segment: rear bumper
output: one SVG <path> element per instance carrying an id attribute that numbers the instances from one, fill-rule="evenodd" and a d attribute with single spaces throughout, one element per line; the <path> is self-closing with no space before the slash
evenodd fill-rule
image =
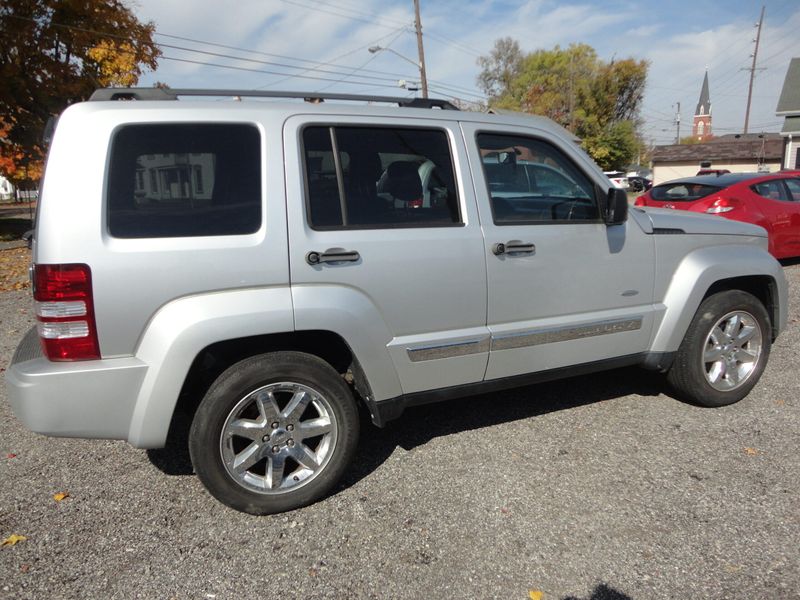
<path id="1" fill-rule="evenodd" d="M 13 413 L 29 430 L 48 436 L 115 439 L 128 440 L 133 411 L 147 367 L 145 363 L 133 357 L 79 362 L 51 362 L 42 355 L 35 328 L 28 332 L 19 345 L 5 376 L 6 386 Z"/>

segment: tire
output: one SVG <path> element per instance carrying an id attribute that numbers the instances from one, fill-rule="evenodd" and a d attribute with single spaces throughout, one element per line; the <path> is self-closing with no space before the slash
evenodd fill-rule
<path id="1" fill-rule="evenodd" d="M 194 469 L 207 490 L 223 504 L 240 511 L 257 515 L 287 511 L 309 504 L 321 498 L 335 485 L 351 461 L 356 449 L 359 432 L 359 415 L 351 391 L 342 378 L 329 364 L 314 356 L 297 352 L 276 352 L 252 357 L 236 363 L 219 376 L 203 398 L 194 417 L 189 434 L 189 450 Z"/>
<path id="2" fill-rule="evenodd" d="M 680 397 L 705 407 L 718 407 L 733 404 L 744 398 L 757 383 L 765 368 L 771 349 L 771 330 L 770 319 L 764 307 L 759 300 L 750 294 L 742 291 L 733 290 L 716 293 L 703 301 L 697 311 L 678 350 L 675 360 L 667 376 L 668 381 Z"/>

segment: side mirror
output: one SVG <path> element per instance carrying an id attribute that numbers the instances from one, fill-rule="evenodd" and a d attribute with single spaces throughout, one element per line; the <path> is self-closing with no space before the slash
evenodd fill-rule
<path id="1" fill-rule="evenodd" d="M 604 220 L 607 225 L 623 224 L 627 219 L 628 209 L 628 199 L 626 191 L 623 189 L 613 187 L 608 190 L 607 201 L 605 209 Z"/>

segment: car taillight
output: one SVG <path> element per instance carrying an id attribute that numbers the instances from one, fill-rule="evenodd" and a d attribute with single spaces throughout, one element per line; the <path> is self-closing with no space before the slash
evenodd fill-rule
<path id="1" fill-rule="evenodd" d="M 423 199 L 415 199 L 417 200 L 412 200 L 407 202 L 407 207 L 410 208 L 421 208 L 423 205 Z"/>
<path id="2" fill-rule="evenodd" d="M 634 203 L 634 206 L 647 206 L 645 196 L 641 196 L 637 197 Z"/>
<path id="3" fill-rule="evenodd" d="M 720 214 L 729 212 L 733 210 L 736 206 L 736 202 L 730 199 L 722 198 L 718 198 L 712 202 L 705 212 L 711 214 Z"/>
<path id="4" fill-rule="evenodd" d="M 42 265 L 36 264 L 33 275 L 35 310 L 38 322 L 37 327 L 44 352 L 51 361 L 89 360 L 100 358 L 99 346 L 94 311 L 91 277 L 91 271 L 88 265 L 80 264 Z"/>

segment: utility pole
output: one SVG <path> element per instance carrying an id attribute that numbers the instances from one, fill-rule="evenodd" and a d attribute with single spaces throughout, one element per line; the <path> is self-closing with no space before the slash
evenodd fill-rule
<path id="1" fill-rule="evenodd" d="M 680 127 L 681 119 L 680 106 L 680 102 L 677 102 L 677 109 L 675 121 L 677 129 L 676 130 L 676 144 L 680 144 Z"/>
<path id="2" fill-rule="evenodd" d="M 419 0 L 414 0 L 415 18 L 415 25 L 417 40 L 420 74 L 421 78 L 422 94 L 423 98 L 428 98 L 428 90 L 424 54 L 421 22 Z"/>
<path id="3" fill-rule="evenodd" d="M 751 68 L 750 69 L 750 76 L 746 111 L 744 125 L 743 133 L 747 135 L 748 131 L 749 116 L 751 105 L 752 92 L 756 67 L 756 63 L 761 33 L 765 10 L 765 6 L 762 5 L 761 13 L 759 21 L 757 24 L 757 34 L 755 40 L 755 48 L 752 55 L 753 59 Z"/>

